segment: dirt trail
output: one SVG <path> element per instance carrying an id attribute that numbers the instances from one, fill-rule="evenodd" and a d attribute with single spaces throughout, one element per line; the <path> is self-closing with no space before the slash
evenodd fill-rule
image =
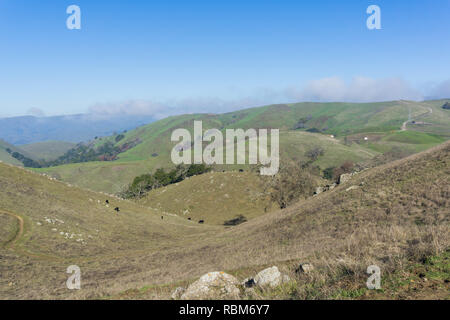
<path id="1" fill-rule="evenodd" d="M 407 129 L 407 124 L 418 119 L 426 116 L 433 113 L 433 111 L 431 107 L 427 107 L 428 111 L 415 117 L 415 119 L 408 120 L 403 123 L 401 129 L 401 131 L 406 131 Z"/>
<path id="2" fill-rule="evenodd" d="M 24 225 L 24 221 L 23 218 L 13 213 L 8 212 L 3 210 L 0 210 L 0 214 L 3 214 L 8 215 L 13 217 L 19 221 L 19 229 L 14 238 L 8 241 L 8 245 L 14 246 L 14 243 L 22 237 Z"/>

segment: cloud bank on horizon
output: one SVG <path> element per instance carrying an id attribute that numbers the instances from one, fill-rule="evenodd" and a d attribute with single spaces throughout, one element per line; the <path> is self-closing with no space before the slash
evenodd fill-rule
<path id="1" fill-rule="evenodd" d="M 401 78 L 395 78 L 375 79 L 358 76 L 347 82 L 339 77 L 331 77 L 310 81 L 305 86 L 299 87 L 292 86 L 278 91 L 266 88 L 260 88 L 250 95 L 232 99 L 224 99 L 216 97 L 194 97 L 182 99 L 162 101 L 142 100 L 133 100 L 97 103 L 88 108 L 88 114 L 110 116 L 119 114 L 130 115 L 150 115 L 157 119 L 161 119 L 168 116 L 180 114 L 199 113 L 224 113 L 246 108 L 279 103 L 304 102 L 377 102 L 399 100 L 408 100 L 419 101 L 427 99 L 445 99 L 450 98 L 450 80 L 431 85 L 425 92 L 415 88 Z"/>

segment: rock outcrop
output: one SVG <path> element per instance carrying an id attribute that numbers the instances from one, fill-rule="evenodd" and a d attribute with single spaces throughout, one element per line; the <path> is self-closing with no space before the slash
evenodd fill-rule
<path id="1" fill-rule="evenodd" d="M 351 173 L 346 173 L 348 174 L 344 174 L 340 175 L 339 180 L 339 184 L 343 184 L 349 181 L 351 178 L 353 174 Z"/>
<path id="2" fill-rule="evenodd" d="M 239 287 L 239 281 L 234 277 L 223 272 L 212 272 L 202 276 L 199 280 L 190 285 L 180 297 L 183 300 L 232 300 L 239 299 L 241 294 Z"/>
<path id="3" fill-rule="evenodd" d="M 260 287 L 264 287 L 268 286 L 271 287 L 275 287 L 279 285 L 283 282 L 283 278 L 282 275 L 276 266 L 270 268 L 268 268 L 260 272 L 255 276 L 254 281 L 255 284 Z"/>

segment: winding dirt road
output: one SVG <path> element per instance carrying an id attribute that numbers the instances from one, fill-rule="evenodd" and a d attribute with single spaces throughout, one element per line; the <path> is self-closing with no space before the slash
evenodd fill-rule
<path id="1" fill-rule="evenodd" d="M 403 123 L 401 129 L 401 131 L 406 131 L 407 129 L 407 124 L 418 119 L 426 116 L 433 113 L 433 112 L 432 108 L 428 107 L 426 108 L 430 111 L 428 111 L 415 117 L 415 119 L 408 120 Z"/>

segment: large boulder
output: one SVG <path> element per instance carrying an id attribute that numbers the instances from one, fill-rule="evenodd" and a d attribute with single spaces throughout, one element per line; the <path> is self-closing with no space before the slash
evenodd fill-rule
<path id="1" fill-rule="evenodd" d="M 346 173 L 348 174 L 344 174 L 340 175 L 339 180 L 339 184 L 343 184 L 350 180 L 352 176 L 352 174 L 350 173 Z"/>
<path id="2" fill-rule="evenodd" d="M 270 287 L 275 287 L 279 285 L 283 282 L 283 278 L 282 275 L 276 266 L 273 267 L 269 268 L 268 268 L 260 272 L 255 276 L 254 281 L 255 284 L 261 287 L 269 286 Z"/>
<path id="3" fill-rule="evenodd" d="M 181 296 L 181 300 L 235 300 L 240 298 L 239 281 L 234 277 L 223 272 L 212 272 L 202 276 L 201 278 L 189 286 Z"/>

